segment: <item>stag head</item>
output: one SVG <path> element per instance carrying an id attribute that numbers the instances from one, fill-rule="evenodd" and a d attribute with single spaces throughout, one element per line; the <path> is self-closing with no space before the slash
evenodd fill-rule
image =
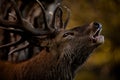
<path id="1" fill-rule="evenodd" d="M 49 50 L 52 54 L 52 50 L 54 50 L 54 54 L 55 52 L 58 56 L 59 54 L 59 60 L 67 63 L 70 64 L 74 72 L 81 64 L 83 64 L 85 62 L 88 57 L 92 52 L 92 51 L 104 42 L 104 38 L 100 33 L 102 29 L 102 27 L 100 23 L 93 22 L 87 25 L 77 27 L 72 29 L 66 30 L 62 30 L 58 31 L 58 34 L 57 32 L 55 38 L 51 39 L 51 40 L 48 47 L 49 47 L 50 50 Z"/>
<path id="2" fill-rule="evenodd" d="M 67 17 L 65 24 L 62 19 L 62 13 L 63 13 L 61 8 L 59 5 L 54 12 L 53 19 L 52 26 L 50 25 L 51 28 L 54 28 L 54 30 L 52 34 L 49 34 L 49 38 L 48 36 L 46 41 L 45 39 L 42 43 L 47 43 L 46 47 L 46 51 L 50 53 L 51 55 L 55 55 L 56 56 L 58 60 L 57 59 L 58 64 L 65 65 L 64 68 L 67 66 L 70 66 L 73 73 L 74 72 L 75 72 L 77 68 L 83 64 L 91 53 L 92 53 L 95 48 L 96 48 L 104 42 L 104 36 L 103 36 L 100 34 L 102 29 L 102 25 L 100 23 L 96 22 L 92 22 L 88 24 L 82 26 L 78 26 L 74 28 L 66 30 L 64 25 L 68 25 L 66 24 L 68 21 L 69 17 Z M 67 10 L 68 12 L 70 11 L 68 10 Z"/>

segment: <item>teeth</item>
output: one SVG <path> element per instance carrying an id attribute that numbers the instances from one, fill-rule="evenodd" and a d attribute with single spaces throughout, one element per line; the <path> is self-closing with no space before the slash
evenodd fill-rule
<path id="1" fill-rule="evenodd" d="M 102 30 L 102 28 L 98 28 L 94 33 L 95 34 L 91 36 L 92 42 L 96 44 L 100 44 L 104 43 L 104 36 L 100 35 L 100 34 Z"/>
<path id="2" fill-rule="evenodd" d="M 95 37 L 99 35 L 100 35 L 102 29 L 100 28 L 98 28 L 94 34 L 93 37 Z"/>

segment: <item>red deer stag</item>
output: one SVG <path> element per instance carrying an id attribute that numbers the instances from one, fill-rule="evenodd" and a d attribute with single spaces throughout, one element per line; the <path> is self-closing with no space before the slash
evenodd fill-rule
<path id="1" fill-rule="evenodd" d="M 19 41 L 16 43 L 20 43 L 27 40 L 28 44 L 34 43 L 36 45 L 41 47 L 42 45 L 43 49 L 38 54 L 30 59 L 23 62 L 17 63 L 13 63 L 5 61 L 6 62 L 0 61 L 0 80 L 73 80 L 75 75 L 75 71 L 82 65 L 93 51 L 96 48 L 104 42 L 104 37 L 101 35 L 100 34 L 102 27 L 100 23 L 94 22 L 91 23 L 83 26 L 79 26 L 75 28 L 67 30 L 65 30 L 66 26 L 64 25 L 67 25 L 63 23 L 62 17 L 63 11 L 62 13 L 62 8 L 59 4 L 56 8 L 53 14 L 53 16 L 52 20 L 50 24 L 47 23 L 44 9 L 40 2 L 38 2 L 42 8 L 42 10 L 44 14 L 44 21 L 45 27 L 43 30 L 39 30 L 35 28 L 34 27 L 31 23 L 22 18 L 20 13 L 16 6 L 14 1 L 12 1 L 13 6 L 15 10 L 17 18 L 17 21 L 15 22 L 6 21 L 6 20 L 0 18 L 0 24 L 2 28 L 9 31 L 13 33 L 19 34 L 21 37 Z M 14 44 L 9 44 L 9 46 L 12 46 Z M 36 41 L 40 43 L 38 43 L 34 42 Z M 14 46 L 16 44 L 15 42 Z"/>

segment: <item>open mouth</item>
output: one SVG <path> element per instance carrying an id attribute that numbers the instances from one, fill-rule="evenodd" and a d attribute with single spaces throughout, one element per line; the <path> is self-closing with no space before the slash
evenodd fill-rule
<path id="1" fill-rule="evenodd" d="M 93 38 L 94 38 L 100 35 L 100 34 L 102 30 L 102 28 L 98 28 L 95 32 L 93 36 Z"/>
<path id="2" fill-rule="evenodd" d="M 93 43 L 99 43 L 100 44 L 104 42 L 104 37 L 105 36 L 101 35 L 100 34 L 102 30 L 102 27 L 98 27 L 92 36 L 92 39 Z"/>

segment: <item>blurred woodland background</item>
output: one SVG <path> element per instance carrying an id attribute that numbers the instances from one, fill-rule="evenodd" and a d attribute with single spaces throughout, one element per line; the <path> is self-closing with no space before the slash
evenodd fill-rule
<path id="1" fill-rule="evenodd" d="M 95 50 L 94 52 L 87 61 L 81 68 L 77 75 L 75 80 L 120 80 L 120 19 L 120 9 L 119 11 L 120 5 L 120 0 L 66 0 L 62 3 L 70 7 L 72 16 L 70 20 L 69 27 L 70 28 L 76 25 L 81 25 L 85 23 L 90 23 L 91 21 L 95 21 L 100 22 L 103 26 L 102 34 L 105 36 L 105 40 L 104 44 Z"/>

